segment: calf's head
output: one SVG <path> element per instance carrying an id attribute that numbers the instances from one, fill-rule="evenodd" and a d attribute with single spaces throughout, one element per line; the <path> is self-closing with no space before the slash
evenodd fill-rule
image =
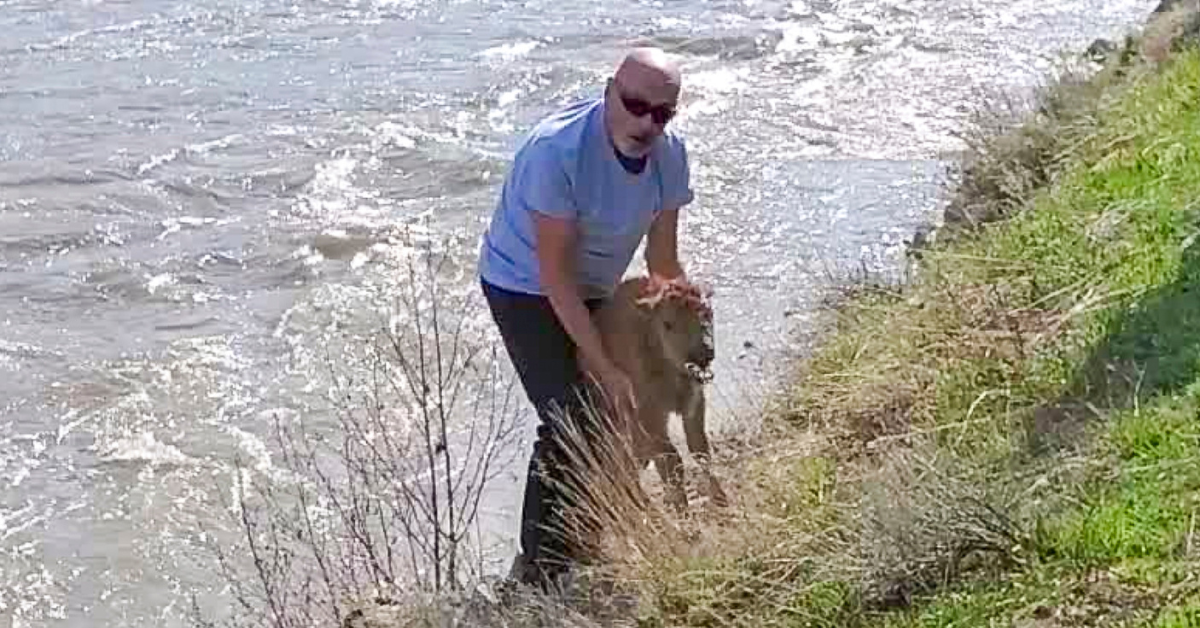
<path id="1" fill-rule="evenodd" d="M 674 368 L 688 373 L 698 380 L 707 381 L 711 379 L 711 366 L 715 356 L 712 309 L 709 302 L 711 291 L 681 279 L 672 281 L 660 281 L 648 280 L 644 285 L 637 301 L 638 307 L 645 313 L 652 342 L 656 345 L 664 359 Z"/>

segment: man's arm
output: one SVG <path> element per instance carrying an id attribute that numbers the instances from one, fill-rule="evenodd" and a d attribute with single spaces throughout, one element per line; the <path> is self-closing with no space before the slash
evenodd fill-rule
<path id="1" fill-rule="evenodd" d="M 588 369 L 595 371 L 602 378 L 611 371 L 614 367 L 604 350 L 600 336 L 580 295 L 575 272 L 575 247 L 577 236 L 577 228 L 574 220 L 554 217 L 533 211 L 537 243 L 536 245 L 541 282 L 552 306 L 561 323 L 578 348 L 582 360 Z"/>
<path id="2" fill-rule="evenodd" d="M 664 192 L 664 207 L 651 225 L 647 237 L 645 252 L 645 259 L 649 273 L 662 279 L 683 278 L 685 274 L 679 259 L 678 250 L 678 226 L 680 209 L 693 201 L 694 195 L 690 180 L 690 167 L 687 149 L 682 139 L 678 138 L 671 144 L 673 158 L 664 162 L 663 176 Z"/>
<path id="3" fill-rule="evenodd" d="M 649 273 L 664 279 L 673 279 L 683 276 L 684 272 L 680 263 L 678 253 L 678 208 L 670 208 L 660 212 L 651 225 L 647 237 L 647 243 L 645 249 L 645 258 Z"/>

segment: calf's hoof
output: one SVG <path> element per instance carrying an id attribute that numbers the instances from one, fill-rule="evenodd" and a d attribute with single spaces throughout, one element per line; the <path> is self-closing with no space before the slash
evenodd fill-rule
<path id="1" fill-rule="evenodd" d="M 721 508 L 725 508 L 729 506 L 729 501 L 728 497 L 720 485 L 715 478 L 709 478 L 709 495 L 711 503 Z"/>

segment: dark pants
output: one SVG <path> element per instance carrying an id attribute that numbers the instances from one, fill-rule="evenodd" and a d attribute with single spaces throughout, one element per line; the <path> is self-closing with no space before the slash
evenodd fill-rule
<path id="1" fill-rule="evenodd" d="M 554 411 L 560 409 L 576 420 L 581 418 L 581 399 L 595 399 L 595 391 L 585 382 L 577 361 L 575 345 L 559 321 L 546 297 L 507 291 L 482 280 L 482 289 L 516 372 L 539 417 L 537 435 L 529 462 L 521 519 L 520 535 L 525 571 L 521 579 L 544 586 L 566 563 L 579 559 L 577 545 L 560 532 L 560 515 L 568 497 L 546 480 L 563 480 L 564 460 L 562 450 L 554 441 L 561 427 L 561 416 Z M 598 433 L 592 425 L 576 424 L 591 438 Z M 593 312 L 603 300 L 589 300 L 584 303 Z"/>

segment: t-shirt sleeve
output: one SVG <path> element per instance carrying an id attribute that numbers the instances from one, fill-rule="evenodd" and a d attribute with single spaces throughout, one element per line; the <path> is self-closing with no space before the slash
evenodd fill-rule
<path id="1" fill-rule="evenodd" d="M 664 209 L 679 208 L 692 202 L 694 194 L 691 184 L 690 173 L 690 168 L 686 146 L 682 138 L 677 138 L 672 144 L 672 154 L 668 167 L 664 168 L 663 177 L 663 184 L 664 190 L 663 199 Z"/>
<path id="2" fill-rule="evenodd" d="M 577 214 L 577 206 L 571 193 L 571 186 L 564 167 L 564 163 L 555 152 L 545 145 L 533 144 L 527 151 L 522 160 L 517 177 L 515 191 L 520 204 L 524 209 L 541 213 L 555 218 L 574 218 Z"/>

